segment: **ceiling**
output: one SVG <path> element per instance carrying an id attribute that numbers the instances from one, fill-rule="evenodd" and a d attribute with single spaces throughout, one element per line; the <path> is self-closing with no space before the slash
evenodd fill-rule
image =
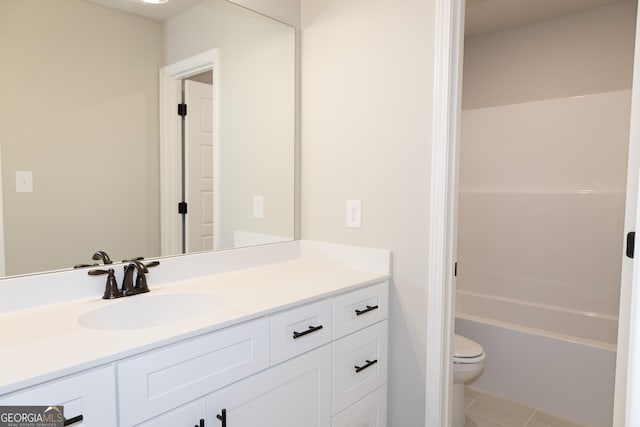
<path id="1" fill-rule="evenodd" d="M 139 0 L 85 0 L 108 8 L 124 11 L 129 13 L 156 21 L 163 22 L 202 0 L 171 0 L 167 3 L 158 5 L 146 4 Z"/>
<path id="2" fill-rule="evenodd" d="M 527 24 L 577 12 L 583 10 L 625 0 L 466 0 L 465 36 L 476 36 L 496 31 Z"/>

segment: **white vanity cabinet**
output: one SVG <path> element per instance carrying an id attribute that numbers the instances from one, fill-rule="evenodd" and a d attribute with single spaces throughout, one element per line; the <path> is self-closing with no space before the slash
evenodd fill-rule
<path id="1" fill-rule="evenodd" d="M 78 427 L 84 426 L 89 427 L 112 427 L 117 425 L 116 408 L 115 378 L 114 367 L 110 365 L 101 368 L 51 381 L 39 386 L 32 387 L 0 398 L 0 405 L 5 406 L 39 405 L 48 406 L 64 406 L 64 414 L 69 426 Z"/>
<path id="2" fill-rule="evenodd" d="M 235 326 L 124 361 L 118 365 L 121 426 L 168 427 L 319 427 L 386 427 L 387 336 L 388 286 L 386 281 L 361 289 L 275 313 L 268 317 Z"/>
<path id="3" fill-rule="evenodd" d="M 248 317 L 242 321 L 196 337 L 171 342 L 139 354 L 116 360 L 113 364 L 56 380 L 2 397 L 0 404 L 40 405 L 64 405 L 66 418 L 82 415 L 82 420 L 72 426 L 115 427 L 386 427 L 387 339 L 388 285 L 386 280 L 353 291 L 335 292 L 332 297 L 309 298 L 300 304 L 288 303 L 283 310 L 273 309 L 261 317 Z"/>

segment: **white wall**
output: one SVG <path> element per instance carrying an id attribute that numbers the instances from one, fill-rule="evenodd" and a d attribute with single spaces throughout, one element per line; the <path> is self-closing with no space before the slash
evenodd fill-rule
<path id="1" fill-rule="evenodd" d="M 623 1 L 603 7 L 588 9 L 581 12 L 523 26 L 465 39 L 463 87 L 463 109 L 510 104 L 545 99 L 613 91 L 630 88 L 632 78 L 636 1 Z"/>
<path id="2" fill-rule="evenodd" d="M 424 424 L 426 295 L 427 291 L 429 170 L 430 161 L 435 2 L 420 0 L 302 0 L 302 126 L 301 160 L 302 188 L 301 217 L 303 238 L 389 249 L 393 251 L 393 283 L 390 291 L 391 305 L 390 315 L 389 426 L 416 427 Z M 362 229 L 347 229 L 345 225 L 346 199 L 362 199 Z"/>
<path id="3" fill-rule="evenodd" d="M 219 48 L 219 67 L 220 95 L 219 161 L 220 217 L 213 220 L 221 225 L 220 248 L 234 247 L 234 230 L 281 236 L 290 239 L 294 238 L 294 162 L 295 68 L 295 29 L 223 0 L 206 0 L 167 21 L 165 27 L 165 61 L 169 64 L 214 48 Z M 264 219 L 253 219 L 253 195 L 264 197 Z"/>
<path id="4" fill-rule="evenodd" d="M 292 26 L 299 27 L 300 23 L 300 0 L 271 0 L 267 2 L 263 0 L 229 0 L 229 1 L 258 12 Z"/>
<path id="5" fill-rule="evenodd" d="M 4 100 L 0 105 L 0 144 L 2 148 L 2 161 L 7 275 L 71 267 L 76 263 L 89 262 L 94 250 L 103 249 L 116 259 L 144 255 L 159 255 L 158 69 L 161 64 L 161 26 L 154 22 L 79 0 L 58 1 L 0 1 L 0 49 L 3 65 L 0 70 L 0 91 Z M 33 171 L 33 191 L 29 193 L 15 193 L 15 174 L 17 170 Z"/>

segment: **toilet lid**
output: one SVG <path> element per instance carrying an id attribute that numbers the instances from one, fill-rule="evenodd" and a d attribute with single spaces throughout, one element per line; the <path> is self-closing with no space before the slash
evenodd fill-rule
<path id="1" fill-rule="evenodd" d="M 465 337 L 455 334 L 453 342 L 453 352 L 454 358 L 475 358 L 479 356 L 483 355 L 483 348 L 477 343 Z"/>

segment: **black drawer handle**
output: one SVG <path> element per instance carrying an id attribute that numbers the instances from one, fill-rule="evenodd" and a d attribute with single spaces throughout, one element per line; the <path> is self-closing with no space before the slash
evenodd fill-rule
<path id="1" fill-rule="evenodd" d="M 308 328 L 307 330 L 302 332 L 298 332 L 294 331 L 293 334 L 293 339 L 296 339 L 308 334 L 318 331 L 322 329 L 323 329 L 323 325 L 318 325 L 320 326 L 309 326 L 309 330 Z"/>
<path id="2" fill-rule="evenodd" d="M 373 365 L 379 362 L 378 361 L 377 359 L 376 359 L 372 361 L 366 360 L 366 364 L 362 366 L 355 366 L 355 372 L 358 373 L 363 370 L 364 370 Z"/>
<path id="3" fill-rule="evenodd" d="M 377 305 L 373 306 L 367 305 L 366 308 L 367 309 L 361 310 L 356 309 L 355 311 L 357 316 L 359 316 L 368 312 L 378 309 L 380 307 Z"/>
<path id="4" fill-rule="evenodd" d="M 226 409 L 222 409 L 221 412 L 221 414 L 216 415 L 217 419 L 218 419 L 222 422 L 221 427 L 226 427 Z"/>
<path id="5" fill-rule="evenodd" d="M 83 420 L 83 415 L 79 415 L 69 419 L 65 419 L 63 424 L 64 426 L 68 426 L 74 424 Z"/>
<path id="6" fill-rule="evenodd" d="M 204 419 L 200 419 L 199 423 L 198 425 L 194 425 L 194 427 L 205 427 L 205 421 Z"/>

